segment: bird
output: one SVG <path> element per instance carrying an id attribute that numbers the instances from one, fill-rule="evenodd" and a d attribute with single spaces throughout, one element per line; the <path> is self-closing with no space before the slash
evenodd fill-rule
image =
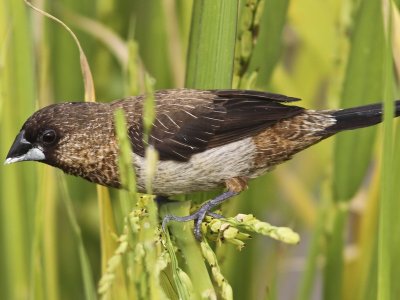
<path id="1" fill-rule="evenodd" d="M 222 194 L 202 204 L 196 212 L 187 216 L 168 215 L 161 221 L 164 229 L 170 221 L 194 221 L 194 234 L 197 239 L 202 239 L 201 225 L 206 215 L 222 217 L 212 212 L 214 208 L 246 189 L 248 181 L 270 171 L 277 165 L 291 159 L 293 155 L 339 132 L 375 125 L 382 121 L 383 107 L 380 103 L 351 108 L 331 110 L 311 110 L 295 105 L 300 99 L 279 94 L 250 90 L 221 89 L 213 90 L 179 89 L 168 89 L 154 92 L 155 117 L 148 139 L 144 140 L 143 105 L 146 95 L 128 97 L 107 103 L 91 102 L 68 102 L 49 105 L 35 112 L 26 120 L 14 141 L 6 157 L 5 164 L 23 161 L 37 161 L 60 169 L 65 172 L 108 187 L 123 188 L 118 172 L 118 145 L 114 124 L 114 114 L 117 109 L 123 109 L 127 120 L 127 132 L 133 149 L 132 158 L 139 192 L 146 192 L 146 167 L 145 148 L 151 145 L 158 153 L 158 160 L 152 182 L 152 191 L 157 197 L 166 198 L 179 194 L 225 188 Z M 394 102 L 394 116 L 400 116 L 400 99 Z"/>

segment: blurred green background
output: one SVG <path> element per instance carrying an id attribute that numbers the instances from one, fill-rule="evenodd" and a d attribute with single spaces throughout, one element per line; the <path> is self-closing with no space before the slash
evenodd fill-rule
<path id="1" fill-rule="evenodd" d="M 37 0 L 35 4 L 68 24 L 79 38 L 91 67 L 98 101 L 108 101 L 143 91 L 141 76 L 146 70 L 154 79 L 155 89 L 191 86 L 213 88 L 237 87 L 264 90 L 302 98 L 301 106 L 314 109 L 330 109 L 383 101 L 390 102 L 399 97 L 400 55 L 400 32 L 399 1 L 361 0 L 296 0 L 235 1 L 211 0 L 119 0 L 55 1 Z M 395 279 L 400 277 L 400 221 L 396 214 L 400 211 L 400 161 L 399 156 L 400 136 L 389 117 L 383 126 L 340 134 L 305 151 L 272 172 L 253 181 L 247 191 L 224 207 L 226 214 L 249 213 L 274 225 L 289 226 L 301 234 L 302 240 L 299 245 L 289 246 L 255 234 L 241 252 L 229 245 L 217 251 L 222 272 L 232 286 L 235 299 L 378 299 L 396 299 L 400 289 Z M 59 174 L 62 172 L 34 162 L 0 167 L 1 206 L 0 210 L 0 299 L 87 299 L 82 269 L 89 270 L 90 281 L 97 283 L 102 273 L 98 201 L 95 186 L 77 178 Z M 84 100 L 78 50 L 71 37 L 62 27 L 28 8 L 22 1 L 0 0 L 0 158 L 4 159 L 13 140 L 26 118 L 37 109 L 54 102 Z M 66 198 L 72 201 L 79 228 L 75 226 L 68 214 Z M 260 7 L 258 25 L 247 14 L 250 5 Z M 82 252 L 89 258 L 90 266 L 82 267 Z M 116 205 L 117 192 L 111 191 L 112 204 Z M 60 178 L 67 178 L 67 193 Z M 203 29 L 203 34 L 193 38 L 195 31 Z M 192 61 L 199 57 L 204 61 L 199 65 Z M 207 21 L 215 8 L 219 12 Z M 224 6 L 216 8 L 216 1 Z"/>

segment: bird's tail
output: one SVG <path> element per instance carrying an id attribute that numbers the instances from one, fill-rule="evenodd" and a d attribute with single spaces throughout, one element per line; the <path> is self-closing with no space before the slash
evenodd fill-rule
<path id="1" fill-rule="evenodd" d="M 365 127 L 371 126 L 382 122 L 383 108 L 382 104 L 372 104 L 363 106 L 345 109 L 339 110 L 330 114 L 336 118 L 336 123 L 330 127 L 326 128 L 326 131 L 333 133 L 339 132 L 345 130 L 350 130 Z M 400 99 L 395 102 L 395 117 L 398 117 L 400 114 Z"/>

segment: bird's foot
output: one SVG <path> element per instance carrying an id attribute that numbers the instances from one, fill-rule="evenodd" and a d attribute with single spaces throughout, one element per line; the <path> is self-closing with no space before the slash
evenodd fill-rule
<path id="1" fill-rule="evenodd" d="M 162 225 L 163 230 L 165 231 L 167 226 L 168 222 L 172 221 L 185 222 L 189 221 L 194 220 L 194 229 L 193 231 L 196 239 L 200 241 L 202 238 L 201 225 L 206 215 L 208 215 L 214 218 L 222 218 L 223 216 L 212 212 L 213 209 L 225 201 L 238 194 L 237 192 L 227 191 L 213 199 L 210 200 L 201 205 L 199 209 L 194 213 L 187 216 L 181 216 L 183 217 L 172 215 L 166 215 L 163 220 Z"/>

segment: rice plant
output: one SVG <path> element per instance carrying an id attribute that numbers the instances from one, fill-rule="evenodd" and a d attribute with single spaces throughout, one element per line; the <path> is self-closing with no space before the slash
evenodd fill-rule
<path id="1" fill-rule="evenodd" d="M 99 187 L 41 164 L 29 162 L 0 167 L 1 204 L 0 215 L 0 299 L 198 299 L 395 299 L 399 292 L 400 265 L 397 261 L 400 248 L 399 200 L 400 138 L 397 121 L 392 120 L 391 102 L 399 97 L 400 55 L 400 24 L 399 1 L 222 0 L 84 1 L 35 1 L 34 5 L 65 23 L 77 37 L 88 62 L 82 78 L 82 56 L 74 40 L 64 27 L 34 10 L 23 2 L 2 0 L 0 4 L 0 149 L 3 160 L 23 121 L 37 109 L 55 102 L 94 100 L 103 102 L 165 88 L 185 87 L 211 89 L 216 88 L 258 89 L 302 98 L 301 106 L 318 109 L 331 109 L 377 102 L 385 102 L 384 124 L 372 128 L 342 133 L 305 151 L 272 172 L 252 181 L 248 190 L 221 207 L 224 220 L 207 220 L 209 225 L 203 242 L 195 241 L 190 224 L 171 223 L 167 234 L 161 230 L 159 217 L 169 213 L 183 215 L 216 193 L 198 193 L 184 196 L 158 208 L 151 193 L 151 179 L 147 184 L 149 194 L 137 194 L 129 154 L 131 146 L 126 136 L 124 114 L 115 115 L 120 146 L 120 172 L 127 189 L 120 191 Z M 150 128 L 154 115 L 152 97 L 148 97 L 145 123 Z M 157 161 L 157 153 L 149 146 L 146 153 L 153 163 Z"/>

